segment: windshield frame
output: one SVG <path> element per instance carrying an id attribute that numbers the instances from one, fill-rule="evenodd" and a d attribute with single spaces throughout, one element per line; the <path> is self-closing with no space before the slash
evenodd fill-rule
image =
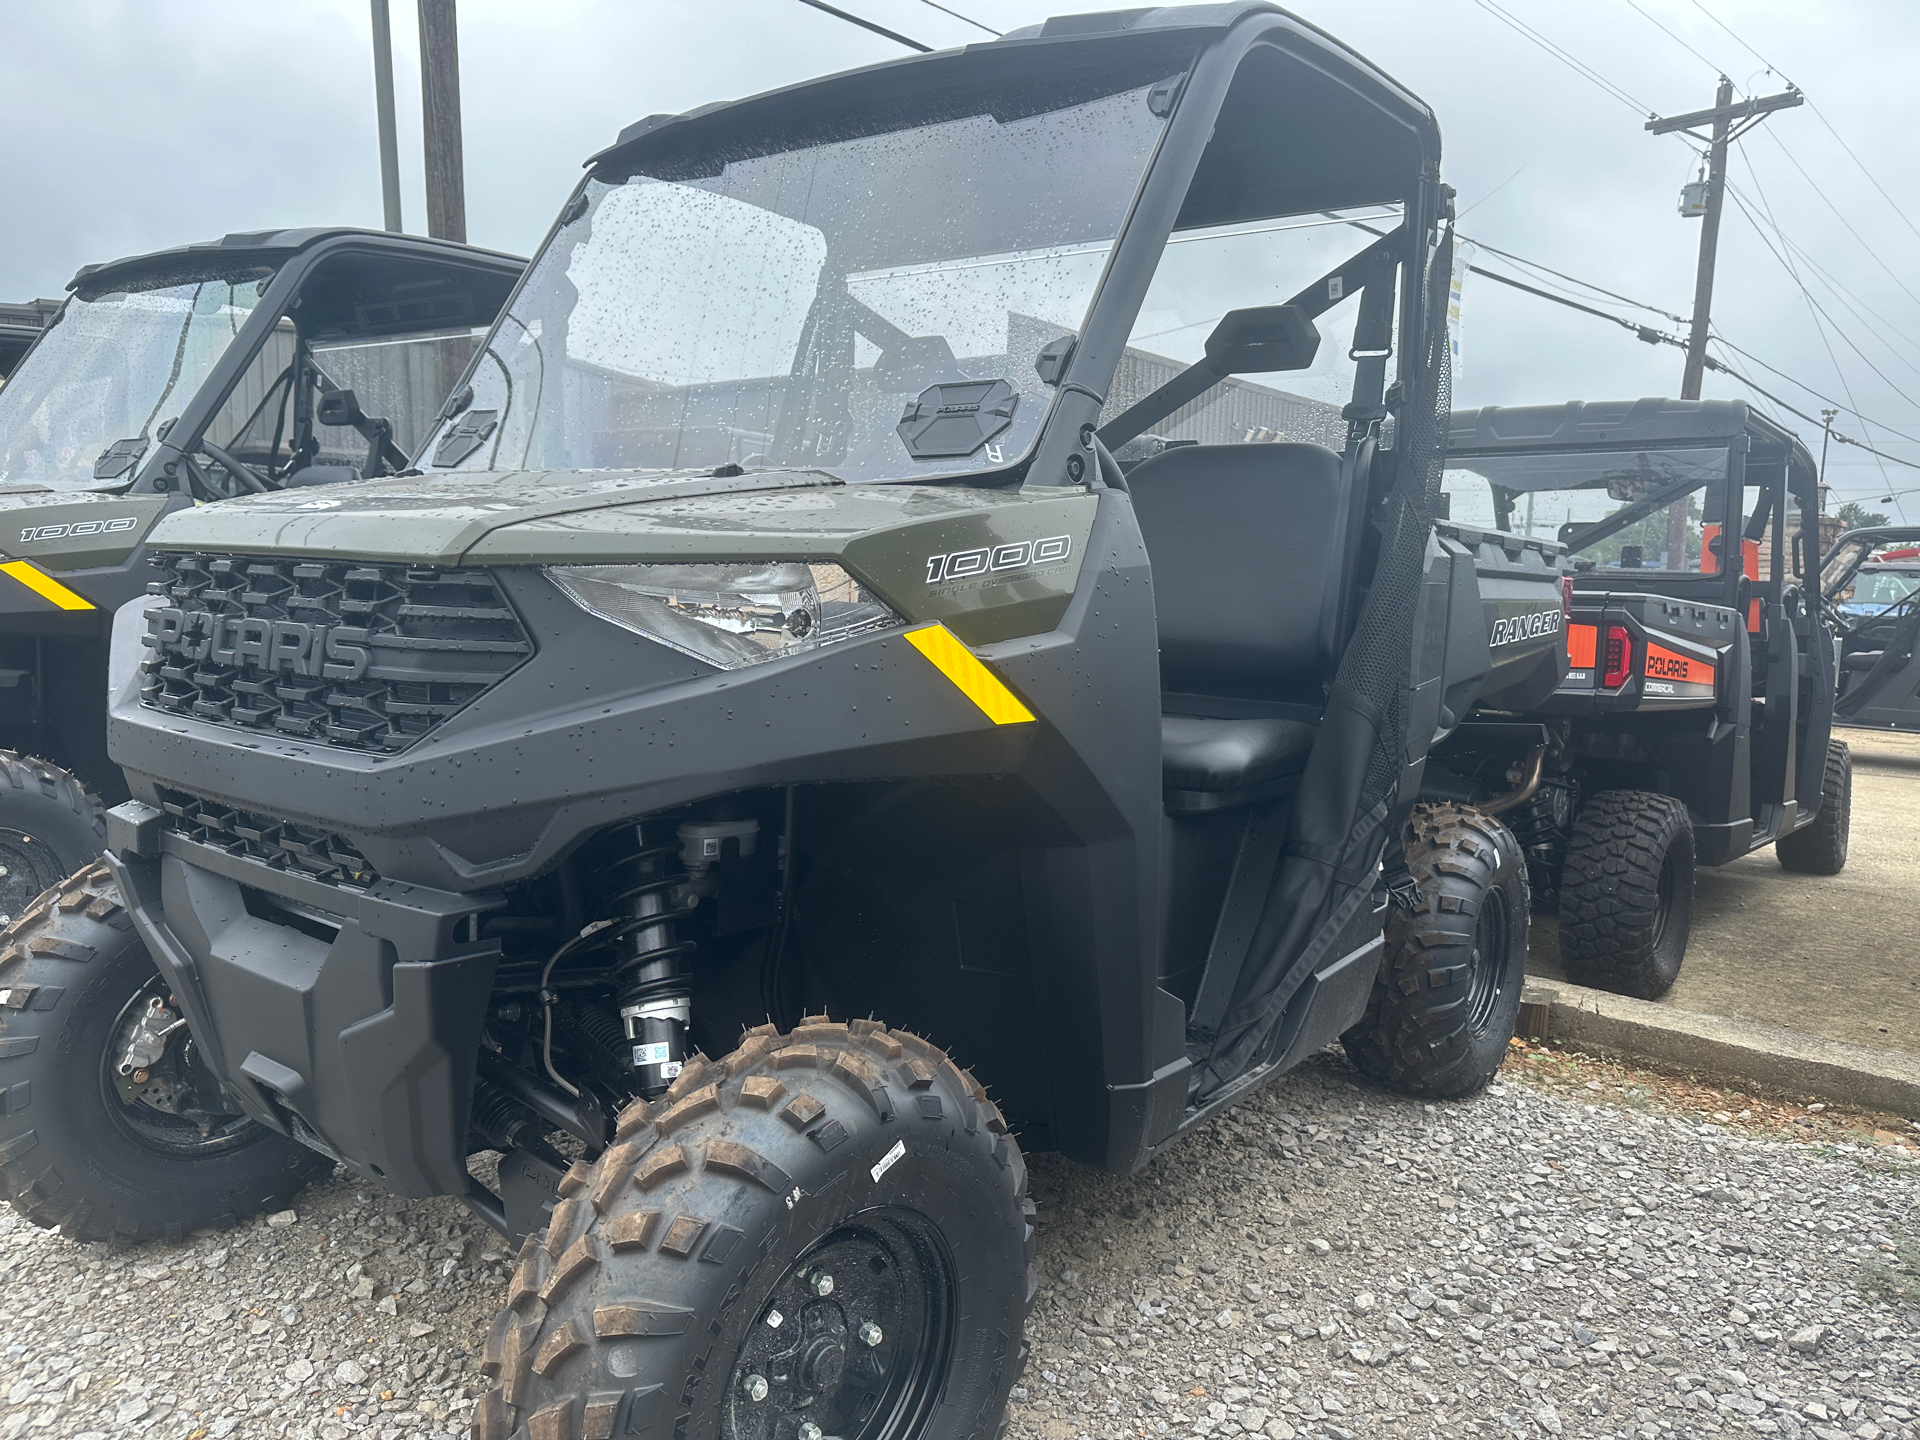
<path id="1" fill-rule="evenodd" d="M 1047 34 L 1052 22 L 983 44 L 888 62 L 677 115 L 653 115 L 627 128 L 614 145 L 590 158 L 586 174 L 562 206 L 474 362 L 477 368 L 512 323 L 513 308 L 595 176 L 623 169 L 638 157 L 687 159 L 730 141 L 728 153 L 753 154 L 754 133 L 800 134 L 805 123 L 844 123 L 848 111 L 914 92 L 928 78 L 958 67 L 993 66 L 1009 73 L 1023 69 L 1039 86 L 1071 55 L 1097 63 L 1135 48 L 1156 51 L 1182 72 L 1166 98 L 1171 110 L 1107 256 L 1078 336 L 1065 358 L 1034 442 L 1023 459 L 999 469 L 906 476 L 889 482 L 1082 487 L 1095 481 L 1089 441 L 1160 256 L 1176 227 L 1240 66 L 1257 50 L 1270 50 L 1318 81 L 1337 85 L 1352 106 L 1399 136 L 1403 150 L 1391 175 L 1366 178 L 1379 194 L 1341 194 L 1338 206 L 1390 202 L 1404 206 L 1403 239 L 1393 254 L 1389 329 L 1402 380 L 1415 389 L 1429 322 L 1427 287 L 1416 280 L 1438 237 L 1441 218 L 1440 136 L 1431 110 L 1409 91 L 1334 38 L 1287 13 L 1263 8 L 1220 19 L 1153 11 L 1134 28 L 1131 13 L 1108 28 L 1090 24 Z M 1390 415 L 1382 394 L 1358 398 L 1368 381 L 1384 392 L 1385 359 L 1364 361 L 1346 452 Z M 460 424 L 457 403 L 425 440 L 421 462 Z"/>

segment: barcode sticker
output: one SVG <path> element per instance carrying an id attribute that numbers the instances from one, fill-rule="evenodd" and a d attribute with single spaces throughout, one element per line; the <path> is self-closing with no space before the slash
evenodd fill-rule
<path id="1" fill-rule="evenodd" d="M 877 1183 L 887 1171 L 905 1155 L 904 1140 L 898 1140 L 893 1146 L 871 1169 L 872 1179 Z"/>

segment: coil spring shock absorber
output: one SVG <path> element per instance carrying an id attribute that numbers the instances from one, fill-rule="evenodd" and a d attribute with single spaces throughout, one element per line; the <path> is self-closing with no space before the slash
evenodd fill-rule
<path id="1" fill-rule="evenodd" d="M 642 825 L 631 828 L 632 849 L 607 865 L 600 874 L 610 892 L 604 901 L 609 911 L 623 913 L 614 945 L 615 957 L 616 1001 L 642 1095 L 650 1100 L 665 1092 L 687 1058 L 691 990 L 686 958 L 697 946 L 677 938 L 677 915 L 671 892 L 689 878 L 679 869 L 679 842 L 649 843 Z"/>

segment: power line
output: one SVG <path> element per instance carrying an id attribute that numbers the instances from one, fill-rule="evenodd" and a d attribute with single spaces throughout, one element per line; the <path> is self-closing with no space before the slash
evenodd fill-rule
<path id="1" fill-rule="evenodd" d="M 1460 238 L 1502 258 L 1580 286 L 1587 290 L 1652 313 L 1680 324 L 1687 323 L 1685 318 L 1647 303 L 1638 301 L 1544 265 L 1524 258 L 1463 234 Z"/>
<path id="2" fill-rule="evenodd" d="M 895 31 L 841 9 L 823 0 L 798 0 L 803 4 L 922 53 L 932 53 L 932 48 Z"/>
<path id="3" fill-rule="evenodd" d="M 934 0 L 922 0 L 922 3 L 997 38 L 1001 36 L 1003 32 L 991 28 Z"/>
<path id="4" fill-rule="evenodd" d="M 1881 421 L 1876 421 L 1862 415 L 1849 404 L 1826 394 L 1781 370 L 1727 339 L 1724 334 L 1716 333 L 1713 338 L 1719 344 L 1811 395 L 1825 404 L 1835 407 L 1871 426 L 1876 426 L 1906 442 L 1920 444 L 1920 437 L 1903 432 Z"/>
<path id="5" fill-rule="evenodd" d="M 1604 319 L 1631 331 L 1645 343 L 1684 347 L 1685 342 L 1676 337 L 1618 315 L 1556 295 L 1477 266 L 1470 266 L 1471 272 L 1544 300 L 1598 318 Z M 1851 400 L 1844 402 L 1817 390 L 1730 341 L 1723 334 L 1715 333 L 1712 337 L 1713 343 L 1723 347 L 1822 401 L 1856 418 L 1864 426 L 1881 429 L 1903 441 L 1920 445 L 1920 436 L 1911 435 L 1863 414 Z M 1708 368 L 1728 375 L 1778 407 L 1817 427 L 1825 427 L 1820 419 L 1793 405 L 1751 379 L 1726 360 L 1708 356 Z M 1875 456 L 1877 460 L 1920 470 L 1920 462 L 1892 455 L 1864 442 L 1835 432 L 1834 439 Z M 1473 241 L 1480 248 L 1524 264 L 1535 264 L 1479 241 Z M 1565 276 L 1575 283 L 1611 295 L 1615 293 L 1574 277 Z M 1627 303 L 1651 310 L 1645 303 L 1616 296 Z"/>
<path id="6" fill-rule="evenodd" d="M 1645 343 L 1684 347 L 1684 340 L 1623 317 L 1520 282 L 1479 266 L 1470 266 L 1471 272 L 1557 305 L 1610 322 L 1631 331 Z M 1716 332 L 1712 341 L 1824 402 L 1852 415 L 1864 425 L 1878 428 L 1908 443 L 1920 444 L 1920 436 L 1911 435 L 1861 413 L 1854 404 L 1837 400 L 1763 360 Z M 1788 412 L 1817 426 L 1823 423 L 1764 388 L 1724 360 L 1709 358 L 1709 368 L 1729 375 Z M 1883 453 L 1868 444 L 1848 439 L 1843 441 L 1891 462 L 1920 469 L 1920 463 Z M 1525 264 L 1537 264 L 1474 240 L 1478 247 Z M 1569 276 L 1574 282 L 1609 295 L 1602 287 Z M 1642 302 L 1617 297 L 1642 308 L 1653 309 Z"/>
<path id="7" fill-rule="evenodd" d="M 1769 135 L 1828 207 L 1866 251 L 1910 298 L 1920 304 L 1920 295 L 1916 295 L 1884 261 L 1834 203 L 1778 137 L 1769 130 Z"/>
<path id="8" fill-rule="evenodd" d="M 1768 249 L 1787 271 L 1816 317 L 1816 329 L 1822 319 L 1879 379 L 1909 404 L 1920 408 L 1920 401 L 1909 395 L 1878 367 L 1826 310 L 1811 295 L 1789 258 L 1768 239 L 1766 230 L 1770 228 L 1785 248 L 1797 251 L 1802 247 L 1793 246 L 1774 218 L 1763 191 L 1759 191 L 1766 210 L 1766 224 L 1764 229 L 1743 195 L 1733 189 L 1735 202 Z M 1749 162 L 1749 169 L 1758 190 L 1759 181 Z M 1836 357 L 1834 363 L 1837 374 L 1841 369 Z M 1842 374 L 1842 385 L 1847 384 Z"/>
<path id="9" fill-rule="evenodd" d="M 1827 429 L 1824 422 L 1790 404 L 1759 385 L 1727 363 L 1709 357 L 1708 367 L 1729 375 L 1779 407 L 1819 428 Z M 1889 462 L 1909 468 L 1920 469 L 1920 462 L 1888 454 L 1837 431 L 1831 431 L 1831 437 L 1834 442 L 1860 449 L 1876 457 L 1879 462 Z M 1880 467 L 1883 480 L 1890 484 L 1882 463 Z"/>
<path id="10" fill-rule="evenodd" d="M 1503 190 L 1522 174 L 1531 162 L 1529 161 L 1522 164 L 1503 181 L 1464 209 L 1458 212 L 1456 219 L 1462 218 L 1476 208 L 1485 203 Z"/>
<path id="11" fill-rule="evenodd" d="M 1854 414 L 1858 417 L 1860 413 L 1848 379 L 1839 363 L 1826 330 L 1820 323 L 1824 317 L 1831 326 L 1831 317 L 1825 315 L 1823 307 L 1819 306 L 1785 254 L 1779 251 L 1774 252 L 1789 274 L 1815 318 L 1815 326 L 1840 381 L 1842 390 L 1847 396 Z M 1743 148 L 1742 156 L 1748 165 L 1749 172 L 1766 213 L 1768 224 L 1782 240 L 1784 250 L 1785 238 L 1772 212 L 1770 202 L 1749 157 Z M 1866 358 L 1837 325 L 1832 328 L 1865 360 Z M 1736 202 L 1752 224 L 1755 219 L 1746 205 L 1736 195 Z M 1896 387 L 1891 387 L 1911 404 L 1916 403 Z M 1876 374 L 1881 374 L 1868 360 L 1869 367 L 1874 369 Z M 1773 246 L 1768 242 L 1769 251 L 1773 251 Z M 1869 426 L 1868 433 L 1871 438 L 1872 431 Z M 1764 233 L 1762 233 L 1763 243 L 1766 243 Z M 1757 233 L 1759 228 L 1756 222 L 1755 226 Z M 1866 421 L 1861 416 L 1863 425 Z M 1887 378 L 1882 374 L 1881 379 Z"/>
<path id="12" fill-rule="evenodd" d="M 1787 236 L 1781 235 L 1782 239 L 1806 266 L 1813 271 L 1834 296 L 1898 362 L 1920 377 L 1920 365 L 1902 353 L 1880 329 L 1884 325 L 1896 337 L 1920 354 L 1920 341 L 1888 323 L 1883 315 L 1877 319 L 1865 310 L 1866 302 L 1817 261 L 1808 250 Z"/>
<path id="13" fill-rule="evenodd" d="M 1791 86 L 1793 82 L 1781 70 L 1710 11 L 1698 0 L 1692 0 L 1693 4 L 1710 20 L 1767 67 L 1769 72 L 1779 74 L 1782 80 Z"/>
<path id="14" fill-rule="evenodd" d="M 1916 236 L 1920 236 L 1920 228 L 1902 209 L 1832 124 L 1816 104 L 1809 100 L 1809 106 L 1835 140 L 1854 162 L 1869 182 L 1899 217 Z"/>
<path id="15" fill-rule="evenodd" d="M 1652 115 L 1653 111 L 1622 88 L 1526 23 L 1504 9 L 1493 0 L 1474 0 L 1479 6 L 1603 91 L 1640 115 Z"/>
<path id="16" fill-rule="evenodd" d="M 1899 205 L 1838 131 L 1817 104 L 1809 97 L 1808 106 L 1869 182 L 1911 231 L 1920 237 L 1920 229 Z M 1778 74 L 1788 83 L 1792 83 L 1780 68 L 1760 52 L 1698 0 L 1690 0 L 1697 8 L 1772 72 Z"/>
<path id="17" fill-rule="evenodd" d="M 1643 339 L 1651 335 L 1659 338 L 1647 341 L 1653 343 L 1670 338 L 1657 331 L 1606 311 L 1522 282 L 1514 278 L 1477 266 L 1469 265 L 1469 272 L 1570 309 L 1592 316 L 1608 320 L 1629 330 L 1640 332 Z"/>
<path id="18" fill-rule="evenodd" d="M 1635 0 L 1624 0 L 1628 6 L 1706 65 L 1718 75 L 1726 74 L 1724 67 L 1718 66 L 1667 26 L 1641 7 Z"/>
<path id="19" fill-rule="evenodd" d="M 1469 271 L 1552 303 L 1610 322 L 1634 332 L 1643 342 L 1684 348 L 1685 342 L 1676 337 L 1613 314 L 1525 284 L 1477 266 L 1470 266 Z M 1819 391 L 1738 346 L 1719 333 L 1714 335 L 1712 342 L 1739 355 L 1829 405 L 1855 417 L 1865 427 L 1876 427 L 1910 443 L 1920 444 L 1920 439 L 1861 413 L 1854 404 L 1842 402 Z M 1706 368 L 1727 375 L 1774 405 L 1818 428 L 1826 429 L 1824 422 L 1765 388 L 1724 359 L 1709 355 L 1705 358 Z M 1885 483 L 1891 484 L 1884 470 L 1885 462 L 1920 470 L 1920 462 L 1893 455 L 1863 441 L 1834 430 L 1833 442 L 1856 448 L 1875 458 Z"/>

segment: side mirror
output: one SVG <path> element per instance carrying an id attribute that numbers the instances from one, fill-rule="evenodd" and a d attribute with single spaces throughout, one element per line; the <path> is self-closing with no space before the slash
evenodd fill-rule
<path id="1" fill-rule="evenodd" d="M 359 406 L 354 391 L 349 388 L 329 390 L 321 396 L 317 408 L 317 420 L 324 425 L 341 428 L 357 428 L 367 423 L 368 418 Z"/>
<path id="2" fill-rule="evenodd" d="M 1204 345 L 1209 368 L 1218 375 L 1267 373 L 1308 369 L 1316 355 L 1321 337 L 1314 322 L 1300 306 L 1289 304 L 1238 309 L 1227 313 L 1208 337 Z"/>

